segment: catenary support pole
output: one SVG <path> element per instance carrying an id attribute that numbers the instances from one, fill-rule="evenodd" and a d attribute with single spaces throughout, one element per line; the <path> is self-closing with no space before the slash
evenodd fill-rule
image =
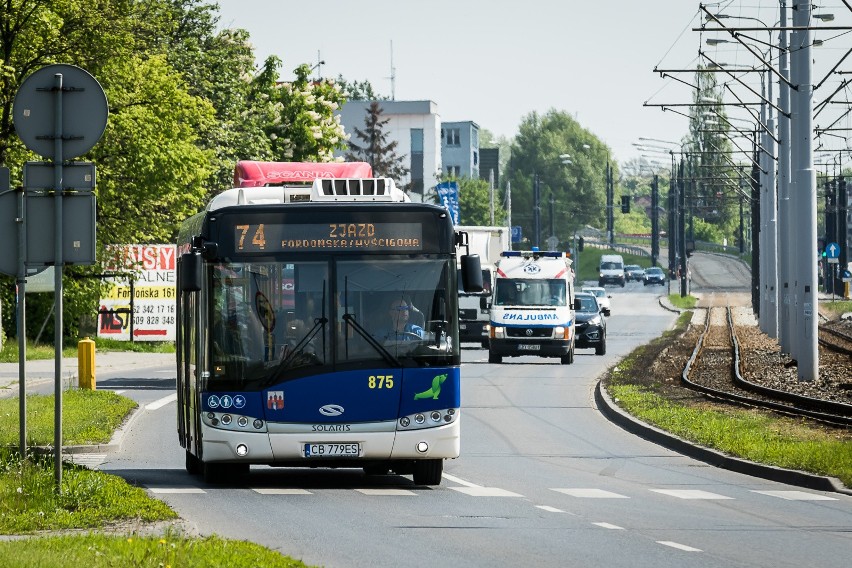
<path id="1" fill-rule="evenodd" d="M 796 186 L 791 198 L 791 209 L 795 216 L 792 226 L 797 228 L 794 279 L 794 286 L 797 298 L 797 329 L 801 337 L 800 348 L 796 354 L 799 381 L 815 381 L 818 377 L 818 351 L 817 334 L 818 308 L 816 235 L 816 184 L 813 157 L 812 135 L 813 127 L 813 95 L 811 49 L 812 35 L 810 30 L 811 10 L 810 0 L 793 0 L 793 28 L 791 47 L 791 71 L 795 78 L 793 82 L 796 88 L 791 100 L 792 118 L 791 130 L 792 174 L 796 180 Z"/>
<path id="2" fill-rule="evenodd" d="M 792 314 L 791 266 L 792 262 L 791 252 L 792 242 L 790 200 L 792 184 L 790 172 L 790 118 L 785 114 L 790 112 L 790 88 L 787 82 L 790 78 L 787 20 L 787 0 L 780 0 L 779 64 L 781 76 L 786 80 L 779 80 L 779 91 L 778 140 L 778 203 L 779 217 L 777 227 L 778 249 L 779 301 L 779 344 L 783 353 L 788 354 L 792 353 L 792 342 L 796 339 L 791 322 Z"/>

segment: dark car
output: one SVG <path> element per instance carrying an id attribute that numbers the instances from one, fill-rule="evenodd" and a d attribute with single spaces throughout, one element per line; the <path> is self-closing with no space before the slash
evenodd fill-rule
<path id="1" fill-rule="evenodd" d="M 662 285 L 666 285 L 666 278 L 665 274 L 661 268 L 657 267 L 651 267 L 645 270 L 644 282 L 644 286 L 657 284 Z"/>
<path id="2" fill-rule="evenodd" d="M 590 293 L 576 293 L 575 298 L 576 332 L 575 341 L 575 348 L 594 348 L 596 355 L 604 355 L 606 351 L 606 319 L 603 314 L 595 296 Z"/>
<path id="3" fill-rule="evenodd" d="M 624 271 L 625 273 L 625 279 L 628 281 L 635 281 L 637 282 L 643 280 L 644 276 L 644 270 L 638 265 L 633 264 L 629 265 L 625 265 Z"/>

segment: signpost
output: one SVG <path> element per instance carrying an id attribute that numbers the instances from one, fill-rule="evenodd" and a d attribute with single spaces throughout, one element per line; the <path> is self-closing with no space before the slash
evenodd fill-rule
<path id="1" fill-rule="evenodd" d="M 26 457 L 25 306 L 26 277 L 29 270 L 54 266 L 55 312 L 55 378 L 54 465 L 57 492 L 61 493 L 62 459 L 62 428 L 63 268 L 66 264 L 95 264 L 95 199 L 92 193 L 95 182 L 95 166 L 90 163 L 65 161 L 86 153 L 98 142 L 106 127 L 108 112 L 106 95 L 95 78 L 79 67 L 58 64 L 44 67 L 29 75 L 22 83 L 14 99 L 13 118 L 16 131 L 26 147 L 50 161 L 25 163 L 23 193 L 16 196 L 17 214 L 14 218 L 19 246 L 13 253 L 14 259 L 0 265 L 0 271 L 16 275 L 18 288 L 18 319 L 20 406 L 20 453 Z M 0 226 L 12 208 L 0 186 Z M 63 208 L 67 201 L 67 213 Z"/>
<path id="2" fill-rule="evenodd" d="M 832 242 L 827 244 L 825 250 L 828 263 L 833 264 L 837 264 L 839 261 L 840 251 L 840 247 L 837 242 Z"/>

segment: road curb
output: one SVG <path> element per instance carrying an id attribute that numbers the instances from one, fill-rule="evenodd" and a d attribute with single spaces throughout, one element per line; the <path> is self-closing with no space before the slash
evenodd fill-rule
<path id="1" fill-rule="evenodd" d="M 611 399 L 599 380 L 595 388 L 595 400 L 600 410 L 607 418 L 627 431 L 666 448 L 717 467 L 769 480 L 812 489 L 852 495 L 852 489 L 848 488 L 836 478 L 818 475 L 766 465 L 730 456 L 717 451 L 697 445 L 658 428 L 641 421 L 624 411 Z"/>

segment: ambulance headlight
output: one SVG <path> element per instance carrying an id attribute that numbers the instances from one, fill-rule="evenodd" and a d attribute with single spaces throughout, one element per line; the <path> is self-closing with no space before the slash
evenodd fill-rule
<path id="1" fill-rule="evenodd" d="M 496 326 L 491 326 L 491 337 L 496 338 L 504 338 L 505 336 L 505 329 L 504 327 Z"/>

